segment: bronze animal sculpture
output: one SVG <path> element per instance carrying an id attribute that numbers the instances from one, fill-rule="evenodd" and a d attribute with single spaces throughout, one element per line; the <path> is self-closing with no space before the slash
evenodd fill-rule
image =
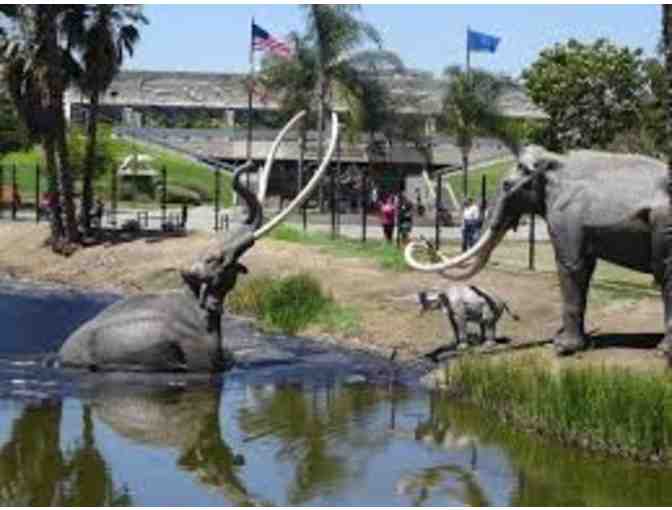
<path id="1" fill-rule="evenodd" d="M 663 162 L 648 157 L 591 151 L 578 151 L 563 155 L 555 154 L 533 146 L 524 151 L 512 171 L 502 182 L 486 229 L 478 243 L 467 252 L 451 258 L 436 251 L 437 262 L 426 262 L 416 259 L 415 252 L 426 243 L 410 242 L 405 251 L 406 262 L 417 270 L 438 272 L 451 279 L 466 279 L 478 273 L 487 263 L 491 254 L 509 229 L 515 229 L 522 214 L 537 214 L 545 219 L 554 251 L 562 296 L 562 328 L 553 341 L 558 354 L 570 354 L 586 346 L 584 322 L 589 285 L 599 258 L 637 271 L 652 274 L 662 288 L 665 322 L 665 335 L 658 348 L 669 358 L 672 354 L 672 217 L 669 202 L 667 168 Z"/>
<path id="2" fill-rule="evenodd" d="M 519 317 L 511 311 L 505 301 L 498 296 L 472 285 L 454 285 L 435 293 L 430 293 L 423 291 L 418 293 L 418 301 L 421 307 L 421 313 L 431 310 L 440 309 L 448 319 L 454 334 L 454 343 L 450 345 L 461 349 L 469 346 L 468 323 L 474 323 L 478 325 L 480 334 L 480 343 L 490 347 L 496 342 L 496 325 L 506 311 L 513 320 L 518 321 Z"/>
<path id="3" fill-rule="evenodd" d="M 248 214 L 240 229 L 227 239 L 216 239 L 192 265 L 181 272 L 185 288 L 179 291 L 133 296 L 111 305 L 68 337 L 58 353 L 61 363 L 67 366 L 86 367 L 96 370 L 182 371 L 218 372 L 229 368 L 234 364 L 233 355 L 221 345 L 226 336 L 226 324 L 222 324 L 222 310 L 224 298 L 234 288 L 239 274 L 247 274 L 247 268 L 238 261 L 257 241 L 277 226 L 310 195 L 324 173 L 334 152 L 339 131 L 337 114 L 332 114 L 332 131 L 329 147 L 317 171 L 301 192 L 288 207 L 264 225 L 262 204 L 271 167 L 278 147 L 284 135 L 306 112 L 301 112 L 292 119 L 278 135 L 270 151 L 260 179 L 259 198 L 241 184 L 240 177 L 251 169 L 251 164 L 245 164 L 234 173 L 233 188 L 247 204 Z"/>

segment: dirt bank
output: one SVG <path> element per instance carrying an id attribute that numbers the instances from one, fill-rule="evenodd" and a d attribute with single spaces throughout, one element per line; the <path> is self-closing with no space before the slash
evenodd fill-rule
<path id="1" fill-rule="evenodd" d="M 351 346 L 389 352 L 396 347 L 405 359 L 433 350 L 453 336 L 447 322 L 437 311 L 420 317 L 414 299 L 418 290 L 450 284 L 437 276 L 411 272 L 395 272 L 382 269 L 371 259 L 347 258 L 328 253 L 318 247 L 265 239 L 243 257 L 252 274 L 272 273 L 279 275 L 305 270 L 316 274 L 338 302 L 356 307 L 362 314 L 361 329 L 356 335 L 338 339 Z M 130 294 L 180 286 L 178 270 L 188 264 L 208 243 L 210 236 L 204 233 L 152 243 L 141 240 L 108 246 L 98 246 L 80 250 L 67 259 L 56 255 L 42 245 L 48 233 L 47 226 L 22 223 L 0 223 L 0 270 L 12 276 Z M 651 349 L 662 331 L 662 309 L 657 289 L 653 288 L 650 277 L 604 264 L 598 269 L 592 289 L 588 320 L 588 329 L 597 329 L 593 349 L 559 363 L 602 363 L 624 365 L 645 369 L 662 369 L 664 364 Z M 550 338 L 560 325 L 560 297 L 550 245 L 539 245 L 537 251 L 536 272 L 527 271 L 527 244 L 510 242 L 499 247 L 487 269 L 471 281 L 505 298 L 522 320 L 515 323 L 505 316 L 500 323 L 499 334 L 511 338 L 517 344 Z M 549 356 L 550 349 L 538 348 L 540 355 Z M 314 329 L 305 333 L 313 335 L 324 333 Z"/>

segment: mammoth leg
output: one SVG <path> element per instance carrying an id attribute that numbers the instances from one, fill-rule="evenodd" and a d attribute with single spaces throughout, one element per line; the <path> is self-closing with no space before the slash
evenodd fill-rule
<path id="1" fill-rule="evenodd" d="M 479 323 L 480 335 L 480 343 L 483 344 L 488 340 L 488 336 L 487 335 L 488 331 L 488 327 L 485 321 L 481 320 Z"/>
<path id="2" fill-rule="evenodd" d="M 442 308 L 450 323 L 454 334 L 454 344 L 459 345 L 466 341 L 464 333 L 466 332 L 466 319 L 465 314 L 455 310 L 455 307 L 451 304 L 449 299 L 445 293 L 439 293 L 438 298 Z"/>
<path id="3" fill-rule="evenodd" d="M 563 301 L 563 310 L 562 314 L 563 324 L 563 330 L 554 340 L 556 352 L 561 355 L 571 354 L 583 348 L 585 344 L 585 330 L 584 326 L 585 312 L 590 281 L 596 265 L 596 259 L 592 257 L 582 259 L 582 263 L 570 268 L 558 261 L 558 273 Z"/>
<path id="4" fill-rule="evenodd" d="M 652 236 L 652 261 L 654 276 L 657 283 L 661 284 L 661 291 L 664 308 L 665 335 L 658 348 L 661 353 L 669 358 L 672 358 L 672 216 L 666 211 L 657 212 L 651 213 L 651 219 L 653 223 Z"/>

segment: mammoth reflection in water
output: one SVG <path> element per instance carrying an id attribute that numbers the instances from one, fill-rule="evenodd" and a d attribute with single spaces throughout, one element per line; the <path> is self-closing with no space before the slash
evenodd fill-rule
<path id="1" fill-rule="evenodd" d="M 219 386 L 204 385 L 199 387 L 181 388 L 145 388 L 140 392 L 105 392 L 93 401 L 92 406 L 95 416 L 121 436 L 146 445 L 173 448 L 179 452 L 177 463 L 178 467 L 195 475 L 201 483 L 219 489 L 228 501 L 237 506 L 260 504 L 247 490 L 239 476 L 238 471 L 245 461 L 243 455 L 235 454 L 222 438 L 219 417 L 221 391 Z"/>
<path id="2" fill-rule="evenodd" d="M 53 401 L 37 405 L 26 405 L 17 419 L 13 422 L 9 440 L 0 449 L 0 503 L 4 506 L 95 506 L 132 505 L 132 500 L 126 488 L 115 486 L 105 460 L 95 445 L 94 427 L 89 406 L 84 406 L 82 418 L 82 440 L 72 448 L 62 451 L 60 445 L 60 432 L 62 412 L 62 401 Z"/>

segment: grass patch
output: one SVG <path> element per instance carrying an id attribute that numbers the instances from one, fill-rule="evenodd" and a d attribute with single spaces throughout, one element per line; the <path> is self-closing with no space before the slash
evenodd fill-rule
<path id="1" fill-rule="evenodd" d="M 492 202 L 497 190 L 500 179 L 511 170 L 512 161 L 497 163 L 468 172 L 468 187 L 470 194 L 473 198 L 480 198 L 481 194 L 481 188 L 482 176 L 486 175 L 486 195 L 488 202 Z M 457 200 L 462 204 L 463 198 L 463 177 L 462 170 L 458 172 L 452 173 L 448 176 L 447 180 L 450 184 L 455 194 Z"/>
<path id="2" fill-rule="evenodd" d="M 451 391 L 482 408 L 496 412 L 512 422 L 567 442 L 598 450 L 603 450 L 627 456 L 649 459 L 654 456 L 670 462 L 672 449 L 672 379 L 668 375 L 640 373 L 618 368 L 563 368 L 554 372 L 546 363 L 533 358 L 508 358 L 496 360 L 479 357 L 465 357 L 449 366 L 447 377 Z"/>
<path id="3" fill-rule="evenodd" d="M 322 252 L 348 258 L 368 258 L 376 260 L 383 269 L 398 271 L 405 271 L 409 270 L 404 260 L 403 252 L 394 245 L 381 240 L 369 240 L 365 243 L 355 240 L 343 238 L 331 239 L 329 234 L 314 232 L 304 232 L 289 225 L 281 225 L 270 234 L 273 239 L 319 247 Z"/>
<path id="4" fill-rule="evenodd" d="M 351 335 L 359 331 L 360 317 L 355 309 L 339 305 L 323 289 L 319 281 L 308 273 L 303 272 L 281 278 L 274 278 L 270 276 L 260 276 L 247 279 L 227 297 L 227 305 L 233 312 L 255 317 L 268 329 L 294 335 L 304 330 L 313 323 L 328 332 Z"/>
<path id="5" fill-rule="evenodd" d="M 210 202 L 214 200 L 215 182 L 213 173 L 203 165 L 185 158 L 173 152 L 119 138 L 113 138 L 110 143 L 110 150 L 118 165 L 127 156 L 137 151 L 154 157 L 153 166 L 159 171 L 165 165 L 167 172 L 167 180 L 169 185 L 195 192 L 205 201 Z M 5 186 L 11 184 L 11 169 L 14 164 L 17 168 L 17 184 L 22 197 L 33 197 L 35 192 L 35 168 L 38 164 L 41 169 L 41 191 L 46 191 L 47 183 L 43 153 L 37 145 L 29 150 L 10 152 L 0 158 L 0 164 L 5 168 L 4 175 Z M 231 176 L 222 173 L 221 190 L 221 203 L 224 208 L 232 204 Z M 109 196 L 110 176 L 106 174 L 97 178 L 94 184 L 96 190 L 104 196 Z"/>

